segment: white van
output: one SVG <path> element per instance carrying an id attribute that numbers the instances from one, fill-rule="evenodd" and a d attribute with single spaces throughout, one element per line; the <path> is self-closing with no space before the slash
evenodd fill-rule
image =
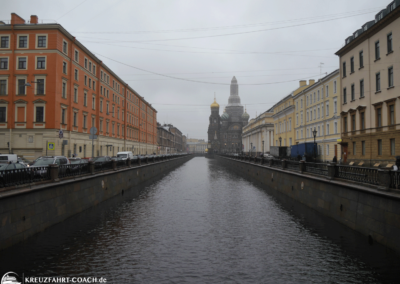
<path id="1" fill-rule="evenodd" d="M 117 154 L 117 158 L 122 158 L 122 160 L 127 160 L 129 158 L 132 160 L 134 156 L 132 152 L 130 151 L 127 151 L 123 152 L 118 152 Z"/>
<path id="2" fill-rule="evenodd" d="M 18 158 L 16 154 L 0 154 L 0 161 L 2 162 L 6 161 L 9 162 L 7 161 L 17 162 Z"/>

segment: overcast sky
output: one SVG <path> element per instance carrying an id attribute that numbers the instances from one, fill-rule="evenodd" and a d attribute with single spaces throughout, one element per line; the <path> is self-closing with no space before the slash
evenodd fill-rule
<path id="1" fill-rule="evenodd" d="M 32 15 L 36 15 L 45 22 L 58 22 L 81 42 L 127 83 L 158 110 L 157 120 L 161 123 L 171 123 L 191 138 L 207 139 L 208 119 L 215 92 L 221 113 L 229 98 L 229 86 L 232 76 L 237 77 L 242 105 L 246 105 L 251 118 L 266 110 L 297 87 L 300 79 L 318 79 L 320 75 L 320 63 L 323 63 L 322 73 L 331 72 L 338 68 L 338 57 L 333 53 L 343 46 L 345 39 L 366 22 L 374 19 L 375 14 L 388 5 L 391 1 L 373 0 L 340 0 L 332 1 L 310 0 L 297 1 L 235 0 L 146 0 L 139 1 L 127 0 L 70 0 L 66 1 L 46 0 L 0 0 L 0 20 L 9 20 L 13 11 L 26 20 Z M 141 69 L 173 77 L 205 82 L 201 83 L 169 78 L 139 70 Z"/>

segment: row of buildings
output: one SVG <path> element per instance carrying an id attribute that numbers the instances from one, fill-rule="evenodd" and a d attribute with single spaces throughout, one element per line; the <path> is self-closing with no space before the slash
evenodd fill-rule
<path id="1" fill-rule="evenodd" d="M 183 152 L 187 152 L 187 137 L 176 127 L 171 124 L 166 124 L 162 125 L 159 123 L 157 123 L 157 143 L 158 149 L 157 153 L 162 154 L 176 153 Z"/>
<path id="2" fill-rule="evenodd" d="M 375 19 L 364 24 L 345 40 L 344 46 L 335 54 L 339 56 L 339 69 L 332 72 L 319 80 L 300 81 L 298 88 L 285 96 L 271 108 L 250 121 L 244 126 L 242 135 L 243 151 L 248 152 L 269 152 L 271 146 L 287 146 L 307 142 L 317 142 L 318 160 L 323 161 L 330 161 L 335 156 L 345 162 L 368 166 L 389 164 L 394 162 L 396 155 L 400 155 L 400 94 L 399 90 L 400 86 L 400 0 L 392 2 L 375 16 Z"/>
<path id="3" fill-rule="evenodd" d="M 59 24 L 53 23 L 48 24 L 40 23 L 37 16 L 32 16 L 28 22 L 13 12 L 9 22 L 0 22 L 0 153 L 14 153 L 30 161 L 42 155 L 57 155 L 86 157 L 107 155 L 113 156 L 120 151 L 131 151 L 135 154 L 145 154 L 166 152 L 172 153 L 186 150 L 186 137 L 175 127 L 169 125 L 167 131 L 159 130 L 167 127 L 157 125 L 157 110 L 73 36 Z"/>
<path id="4" fill-rule="evenodd" d="M 13 152 L 30 160 L 45 154 L 70 156 L 74 154 L 81 156 L 115 155 L 119 151 L 130 150 L 136 153 L 156 152 L 156 130 L 157 112 L 149 103 L 73 36 L 59 24 L 40 24 L 37 16 L 32 16 L 28 22 L 13 12 L 10 23 L 0 22 L 0 152 Z M 89 140 L 90 130 L 94 126 L 97 139 Z"/>

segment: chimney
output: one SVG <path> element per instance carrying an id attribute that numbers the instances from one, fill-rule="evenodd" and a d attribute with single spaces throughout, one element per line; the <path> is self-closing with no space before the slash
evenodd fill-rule
<path id="1" fill-rule="evenodd" d="M 314 84 L 315 82 L 315 80 L 314 79 L 310 79 L 309 82 L 309 84 L 310 86 Z"/>
<path id="2" fill-rule="evenodd" d="M 302 80 L 299 82 L 300 86 L 300 87 L 304 86 L 308 85 L 307 84 L 306 80 Z"/>
<path id="3" fill-rule="evenodd" d="M 35 15 L 31 15 L 30 22 L 32 24 L 38 24 L 38 17 Z"/>
<path id="4" fill-rule="evenodd" d="M 25 24 L 25 20 L 19 16 L 15 13 L 12 13 L 11 16 L 11 25 L 20 24 Z"/>

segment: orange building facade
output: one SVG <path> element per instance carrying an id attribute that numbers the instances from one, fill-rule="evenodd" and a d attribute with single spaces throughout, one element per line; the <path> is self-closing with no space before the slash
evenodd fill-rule
<path id="1" fill-rule="evenodd" d="M 157 152 L 157 111 L 101 61 L 78 41 L 59 24 L 39 24 L 37 16 L 32 16 L 28 23 L 13 12 L 10 24 L 0 22 L 0 153 L 14 153 L 31 160 L 42 155 L 57 155 L 87 157 L 95 156 L 114 155 L 119 151 L 130 151 L 143 154 Z M 91 126 L 97 128 L 96 139 L 89 139 Z M 64 135 L 60 139 L 60 129 Z"/>

